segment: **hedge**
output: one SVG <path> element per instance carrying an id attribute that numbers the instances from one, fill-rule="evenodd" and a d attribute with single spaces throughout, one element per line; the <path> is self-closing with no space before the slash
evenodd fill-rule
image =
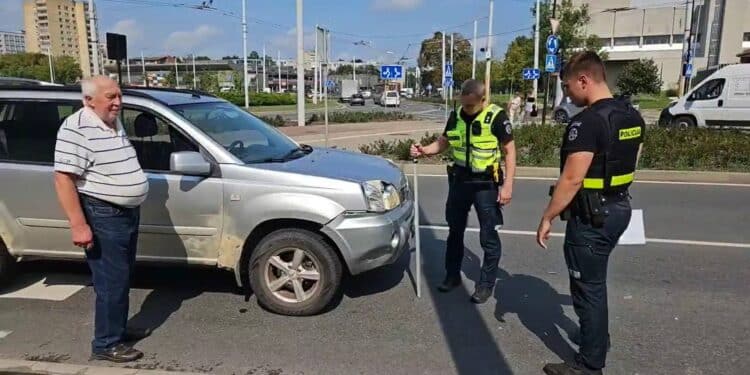
<path id="1" fill-rule="evenodd" d="M 296 97 L 294 94 L 278 93 L 264 93 L 249 93 L 249 102 L 251 106 L 263 106 L 286 105 L 292 105 L 296 104 Z M 245 102 L 244 93 L 240 91 L 229 91 L 231 92 L 219 93 L 219 97 L 239 106 L 244 106 Z"/>
<path id="2" fill-rule="evenodd" d="M 646 138 L 639 168 L 646 169 L 728 171 L 750 172 L 750 133 L 729 130 L 691 129 L 686 130 L 649 127 L 645 134 Z M 559 153 L 564 127 L 548 125 L 530 125 L 514 130 L 514 137 L 517 150 L 517 165 L 540 167 L 559 167 Z M 410 160 L 409 146 L 416 141 L 410 138 L 396 141 L 387 141 L 379 140 L 359 147 L 361 152 L 405 161 Z M 437 134 L 426 134 L 420 141 L 424 144 L 437 138 Z M 433 160 L 440 161 L 439 157 Z"/>

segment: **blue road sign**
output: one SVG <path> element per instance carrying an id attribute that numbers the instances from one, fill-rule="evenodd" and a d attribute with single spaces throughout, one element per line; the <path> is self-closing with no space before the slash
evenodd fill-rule
<path id="1" fill-rule="evenodd" d="M 446 63 L 445 68 L 445 75 L 446 79 L 448 78 L 452 78 L 453 76 L 453 67 L 451 63 Z"/>
<path id="2" fill-rule="evenodd" d="M 403 66 L 399 65 L 384 65 L 380 67 L 380 79 L 401 79 L 403 76 Z"/>
<path id="3" fill-rule="evenodd" d="M 550 35 L 547 39 L 546 43 L 546 47 L 549 54 L 556 54 L 558 51 L 560 46 L 560 42 L 559 38 L 555 35 Z"/>
<path id="4" fill-rule="evenodd" d="M 329 88 L 334 88 L 336 86 L 334 81 L 332 80 L 327 80 L 326 85 Z"/>
<path id="5" fill-rule="evenodd" d="M 444 84 L 444 87 L 452 87 L 454 83 L 454 82 L 452 77 L 446 77 Z"/>
<path id="6" fill-rule="evenodd" d="M 558 63 L 558 56 L 556 55 L 548 54 L 547 56 L 546 54 L 545 65 L 545 71 L 551 73 L 556 72 L 559 64 Z"/>
<path id="7" fill-rule="evenodd" d="M 688 63 L 685 69 L 685 76 L 686 78 L 690 78 L 692 75 L 693 71 L 693 67 L 692 63 Z"/>
<path id="8" fill-rule="evenodd" d="M 522 75 L 523 79 L 526 80 L 535 80 L 540 78 L 540 73 L 539 69 L 529 68 L 523 68 Z"/>

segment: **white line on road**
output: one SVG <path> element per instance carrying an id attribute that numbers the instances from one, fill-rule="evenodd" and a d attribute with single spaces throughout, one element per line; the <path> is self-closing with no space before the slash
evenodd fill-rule
<path id="1" fill-rule="evenodd" d="M 646 241 L 656 243 L 671 244 L 697 246 L 723 247 L 736 248 L 745 248 L 750 249 L 750 244 L 744 243 L 715 242 L 709 241 L 701 241 L 683 240 L 671 239 L 647 238 Z M 508 230 L 499 230 L 501 234 L 517 235 L 532 236 L 536 236 L 536 232 L 532 231 Z M 419 226 L 423 229 L 443 231 L 450 229 L 446 226 Z M 551 233 L 551 237 L 564 237 L 564 233 Z M 479 228 L 467 228 L 466 231 L 471 232 L 479 232 Z"/>
<path id="2" fill-rule="evenodd" d="M 14 331 L 4 330 L 0 330 L 0 339 L 3 339 L 11 334 Z"/>
<path id="3" fill-rule="evenodd" d="M 750 184 L 730 183 L 693 182 L 671 181 L 647 180 L 636 180 L 635 183 L 654 184 L 681 185 L 713 186 L 722 187 L 750 187 Z M 522 180 L 556 181 L 558 179 L 554 177 L 528 177 L 516 176 L 515 179 Z M 441 174 L 418 174 L 419 177 L 440 178 L 445 178 L 448 176 Z M 408 176 L 413 176 L 413 174 L 405 174 Z"/>

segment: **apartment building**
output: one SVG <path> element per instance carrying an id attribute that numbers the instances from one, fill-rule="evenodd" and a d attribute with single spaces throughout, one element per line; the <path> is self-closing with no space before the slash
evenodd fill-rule
<path id="1" fill-rule="evenodd" d="M 16 32 L 0 31 L 0 54 L 8 54 L 21 53 L 25 51 L 24 34 L 20 32 Z"/>
<path id="2" fill-rule="evenodd" d="M 24 17 L 26 52 L 50 53 L 54 56 L 71 56 L 78 61 L 84 77 L 91 76 L 93 71 L 93 53 L 98 53 L 100 65 L 104 58 L 102 45 L 95 49 L 91 48 L 90 28 L 88 2 L 72 0 L 24 0 Z"/>
<path id="3" fill-rule="evenodd" d="M 664 89 L 678 86 L 682 68 L 682 58 L 687 46 L 683 43 L 692 20 L 693 32 L 693 64 L 694 74 L 728 64 L 740 63 L 740 54 L 750 46 L 750 0 L 580 0 L 573 0 L 576 5 L 588 3 L 592 21 L 587 26 L 587 32 L 600 37 L 608 56 L 608 80 L 611 86 L 615 85 L 619 73 L 626 64 L 637 59 L 652 58 L 659 67 Z"/>

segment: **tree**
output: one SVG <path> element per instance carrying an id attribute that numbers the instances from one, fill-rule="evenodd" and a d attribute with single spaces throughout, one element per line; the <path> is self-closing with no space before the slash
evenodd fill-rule
<path id="1" fill-rule="evenodd" d="M 519 36 L 509 44 L 503 61 L 500 67 L 499 78 L 504 83 L 502 87 L 513 85 L 514 90 L 529 91 L 532 85 L 532 81 L 527 81 L 522 79 L 521 74 L 523 68 L 529 67 L 533 66 L 533 60 L 534 50 L 533 39 L 525 36 Z"/>
<path id="2" fill-rule="evenodd" d="M 586 25 L 590 23 L 589 5 L 585 3 L 579 6 L 573 5 L 572 0 L 563 0 L 558 5 L 556 11 L 556 16 L 560 23 L 557 34 L 561 42 L 561 50 L 566 51 L 571 51 L 577 49 L 591 50 L 596 52 L 600 52 L 602 44 L 598 36 L 586 33 L 587 28 Z M 539 61 L 543 63 L 546 50 L 544 47 L 544 42 L 548 36 L 552 34 L 551 24 L 548 20 L 552 17 L 552 5 L 549 0 L 543 0 L 541 3 L 540 28 L 540 52 Z M 535 15 L 535 7 L 531 7 L 532 15 Z M 606 54 L 601 57 L 606 59 Z"/>
<path id="3" fill-rule="evenodd" d="M 51 81 L 49 66 L 49 61 L 47 55 L 36 53 L 21 53 L 17 54 L 0 55 L 0 76 L 27 78 L 46 81 Z M 83 76 L 79 64 L 71 56 L 60 56 L 52 58 L 55 83 L 73 84 Z"/>
<path id="4" fill-rule="evenodd" d="M 248 55 L 248 59 L 261 59 L 261 57 L 257 51 L 250 51 L 252 52 Z"/>
<path id="5" fill-rule="evenodd" d="M 196 56 L 195 59 L 197 61 L 210 61 L 211 59 L 210 57 L 206 56 Z"/>
<path id="6" fill-rule="evenodd" d="M 442 32 L 435 32 L 432 38 L 422 40 L 418 61 L 418 65 L 423 69 L 422 80 L 422 86 L 429 84 L 436 88 L 442 86 L 441 77 L 442 79 Z M 459 83 L 470 78 L 471 74 L 472 55 L 473 51 L 470 42 L 460 34 L 454 33 L 454 82 Z M 446 34 L 446 62 L 450 62 L 450 36 Z M 424 74 L 429 71 L 437 73 Z"/>
<path id="7" fill-rule="evenodd" d="M 617 87 L 621 93 L 628 93 L 634 95 L 641 93 L 648 93 L 655 94 L 661 91 L 662 81 L 659 76 L 659 70 L 653 59 L 642 59 L 628 63 L 620 74 L 617 81 Z"/>
<path id="8" fill-rule="evenodd" d="M 208 92 L 214 93 L 219 91 L 219 87 L 217 73 L 203 72 L 198 75 L 198 86 L 200 90 Z"/>
<path id="9" fill-rule="evenodd" d="M 222 57 L 222 60 L 235 60 L 240 59 L 240 57 L 236 55 L 232 55 L 234 56 L 226 56 Z"/>

